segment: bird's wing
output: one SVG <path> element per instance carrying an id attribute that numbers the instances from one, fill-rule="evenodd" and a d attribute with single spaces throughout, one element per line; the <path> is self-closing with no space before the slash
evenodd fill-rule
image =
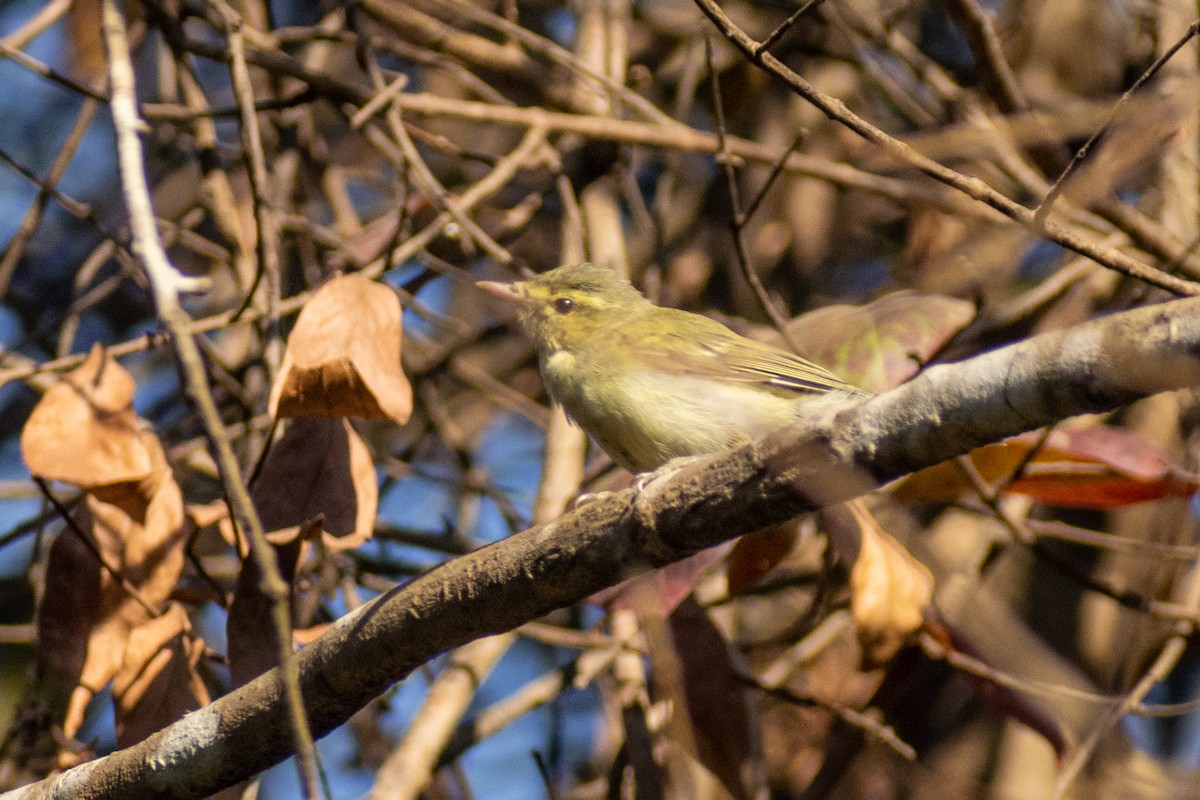
<path id="1" fill-rule="evenodd" d="M 637 353 L 648 367 L 664 371 L 698 376 L 731 383 L 755 383 L 797 393 L 837 391 L 861 395 L 866 393 L 842 380 L 823 367 L 776 347 L 738 335 L 716 321 L 698 315 L 661 308 L 674 316 L 668 334 L 659 330 L 642 330 L 639 323 L 616 331 L 624 346 Z"/>

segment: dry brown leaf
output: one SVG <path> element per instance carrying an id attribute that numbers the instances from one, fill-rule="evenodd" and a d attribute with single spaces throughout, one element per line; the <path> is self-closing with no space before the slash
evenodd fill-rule
<path id="1" fill-rule="evenodd" d="M 70 483 L 85 489 L 123 482 L 139 481 L 149 476 L 152 464 L 133 405 L 134 383 L 130 375 L 97 344 L 83 363 L 45 393 L 32 412 L 22 431 L 21 440 L 22 455 L 31 473 L 47 479 Z"/>
<path id="2" fill-rule="evenodd" d="M 106 65 L 104 46 L 101 39 L 101 4 L 99 0 L 72 0 L 67 15 L 67 41 L 71 58 L 72 74 L 84 78 L 89 83 L 105 73 Z M 130 4 L 130 12 L 139 4 Z"/>
<path id="3" fill-rule="evenodd" d="M 130 631 L 153 618 L 153 612 L 169 598 L 183 567 L 185 534 L 182 496 L 154 434 L 144 431 L 139 433 L 152 463 L 151 476 L 140 482 L 101 487 L 88 494 L 74 520 L 109 566 L 120 572 L 120 579 L 104 568 L 74 530 L 64 531 L 53 544 L 38 614 L 40 663 L 72 692 L 63 724 L 64 734 L 74 736 L 82 722 L 86 704 L 121 668 Z M 125 585 L 137 592 L 136 599 Z"/>
<path id="4" fill-rule="evenodd" d="M 302 525 L 320 517 L 327 547 L 335 549 L 352 549 L 368 539 L 373 531 L 378 499 L 378 487 L 373 463 L 366 445 L 346 419 L 314 419 L 292 420 L 281 438 L 271 449 L 251 492 L 265 531 L 275 531 Z"/>
<path id="5" fill-rule="evenodd" d="M 270 397 L 270 412 L 278 417 L 330 417 L 353 416 L 391 419 L 403 425 L 412 413 L 411 387 L 401 368 L 401 306 L 395 293 L 384 285 L 357 275 L 338 276 L 322 287 L 304 307 L 288 342 L 283 362 Z"/>
<path id="6" fill-rule="evenodd" d="M 184 511 L 181 491 L 166 463 L 165 455 L 156 437 L 146 432 L 145 444 L 154 464 L 154 471 L 151 477 L 134 486 L 121 485 L 101 488 L 89 494 L 86 507 L 90 514 L 90 530 L 100 549 L 126 580 L 133 584 L 144 602 L 155 608 L 167 600 L 178 579 L 185 559 L 184 546 L 185 542 Z M 122 588 L 119 593 L 125 603 L 134 603 Z M 105 574 L 102 578 L 116 582 L 112 576 Z"/>
<path id="7" fill-rule="evenodd" d="M 251 558 L 244 561 L 227 617 L 226 625 L 228 658 L 234 687 L 241 686 L 277 665 L 278 654 L 276 626 L 272 614 L 273 601 L 263 593 L 261 585 L 261 572 L 256 561 Z M 273 546 L 278 569 L 283 579 L 289 586 L 293 583 L 303 545 L 316 534 L 318 522 L 300 526 L 289 542 Z"/>
<path id="8" fill-rule="evenodd" d="M 204 650 L 203 642 L 191 634 L 189 619 L 181 605 L 171 604 L 164 614 L 139 625 L 130 631 L 122 662 L 113 679 L 113 693 L 118 743 L 122 748 L 134 744 L 193 710 L 200 708 L 212 700 L 196 669 Z"/>
<path id="9" fill-rule="evenodd" d="M 685 709 L 690 727 L 690 741 L 681 742 L 721 783 L 732 798 L 739 800 L 751 797 L 746 788 L 753 773 L 752 759 L 754 755 L 752 723 L 742 682 L 730 652 L 730 644 L 695 599 L 690 595 L 669 615 L 668 624 L 678 661 Z"/>
<path id="10" fill-rule="evenodd" d="M 735 543 L 726 560 L 726 575 L 729 595 L 737 595 L 746 591 L 773 569 L 793 550 L 800 535 L 800 529 L 794 520 L 757 531 L 742 537 Z"/>
<path id="11" fill-rule="evenodd" d="M 65 693 L 78 684 L 87 655 L 86 642 L 101 613 L 100 606 L 101 588 L 100 567 L 93 553 L 73 530 L 64 530 L 52 543 L 49 551 L 37 616 L 37 639 L 40 670 L 54 677 Z"/>
<path id="12" fill-rule="evenodd" d="M 229 512 L 227 502 L 222 498 L 208 503 L 200 504 L 188 503 L 185 508 L 185 512 L 191 523 L 198 529 L 204 529 L 210 526 L 218 524 L 229 518 Z"/>
<path id="13" fill-rule="evenodd" d="M 861 503 L 854 502 L 846 504 L 854 520 L 857 536 L 857 554 L 850 574 L 851 610 L 867 663 L 884 664 L 903 644 L 906 639 L 923 625 L 925 613 L 932 599 L 933 577 L 927 568 L 918 561 L 895 539 L 884 530 Z M 848 548 L 836 541 L 841 537 L 835 527 L 834 544 L 843 558 Z"/>
<path id="14" fill-rule="evenodd" d="M 346 549 L 356 547 L 372 535 L 378 499 L 378 485 L 368 449 L 346 419 L 292 419 L 280 439 L 271 449 L 250 492 L 285 581 L 292 582 L 306 543 L 319 534 L 327 549 Z M 267 644 L 275 640 L 275 628 L 271 613 L 271 601 L 260 592 L 258 567 L 252 559 L 245 559 L 227 621 L 229 659 L 235 685 L 241 685 L 276 665 L 276 648 Z M 225 536 L 233 541 L 232 525 L 226 520 L 220 525 Z M 246 553 L 244 540 L 237 542 L 242 554 Z"/>

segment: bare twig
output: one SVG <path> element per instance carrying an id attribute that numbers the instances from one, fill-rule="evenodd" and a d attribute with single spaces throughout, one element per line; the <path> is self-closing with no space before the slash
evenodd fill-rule
<path id="1" fill-rule="evenodd" d="M 16 49 L 21 49 L 51 26 L 67 13 L 71 5 L 71 0 L 52 0 L 39 9 L 37 13 L 18 29 L 6 35 L 3 40 L 4 44 Z"/>
<path id="2" fill-rule="evenodd" d="M 544 128 L 536 126 L 528 131 L 516 148 L 498 162 L 490 172 L 460 195 L 456 203 L 465 212 L 500 190 L 533 159 L 545 144 L 546 132 Z M 443 212 L 437 218 L 396 248 L 386 257 L 376 259 L 363 267 L 363 273 L 376 277 L 394 263 L 401 263 L 414 256 L 437 237 L 451 220 L 449 213 Z M 28 380 L 42 374 L 68 371 L 82 363 L 87 354 L 81 353 L 38 363 L 12 352 L 2 354 L 5 360 L 16 364 L 0 370 L 0 386 L 15 380 Z M 148 334 L 107 347 L 109 355 L 120 357 L 160 346 L 168 340 L 163 334 Z M 191 336 L 228 327 L 236 312 L 226 311 L 201 319 L 187 321 L 184 328 Z M 285 316 L 296 313 L 309 300 L 310 292 L 302 292 L 280 301 L 279 314 Z M 239 317 L 240 322 L 248 323 L 260 318 L 264 311 L 251 309 Z"/>
<path id="3" fill-rule="evenodd" d="M 787 18 L 768 34 L 757 47 L 757 52 L 760 53 L 768 50 L 782 38 L 799 20 L 803 16 L 825 0 L 806 0 Z"/>
<path id="4" fill-rule="evenodd" d="M 1193 561 L 1200 557 L 1200 547 L 1189 545 L 1176 545 L 1150 541 L 1140 541 L 1113 534 L 1108 534 L 1082 528 L 1058 520 L 1038 520 L 1031 519 L 1024 522 L 1030 531 L 1040 538 L 1049 538 L 1072 542 L 1106 550 L 1123 552 L 1143 558 Z"/>
<path id="5" fill-rule="evenodd" d="M 1122 717 L 1138 708 L 1143 700 L 1157 684 L 1164 680 L 1182 657 L 1195 630 L 1195 621 L 1178 621 L 1170 637 L 1138 681 L 1119 701 L 1112 704 L 1106 714 L 1092 726 L 1087 736 L 1072 752 L 1064 764 L 1056 782 L 1053 795 L 1055 799 L 1064 797 L 1105 736 L 1109 735 L 1119 723 Z M 1188 596 L 1183 605 L 1195 611 L 1200 611 L 1200 576 L 1194 569 L 1189 576 L 1186 592 Z"/>
<path id="6" fill-rule="evenodd" d="M 269 179 L 254 97 L 254 89 L 247 66 L 242 31 L 243 24 L 240 14 L 220 0 L 214 4 L 227 21 L 232 83 L 241 119 L 240 132 L 247 164 L 257 226 L 257 243 L 259 267 L 265 278 L 265 302 L 264 317 L 267 329 L 264 359 L 269 377 L 273 379 L 282 360 L 282 337 L 279 308 L 282 282 L 280 258 L 280 230 Z"/>
<path id="7" fill-rule="evenodd" d="M 101 102 L 107 102 L 108 98 L 98 91 L 75 80 L 74 80 L 12 45 L 5 39 L 0 39 L 0 53 L 33 72 L 64 87 L 85 97 Z"/>
<path id="8" fill-rule="evenodd" d="M 717 153 L 720 148 L 715 134 L 700 131 L 680 123 L 660 125 L 592 115 L 552 112 L 536 107 L 516 107 L 453 99 L 425 93 L 400 93 L 392 101 L 404 109 L 426 114 L 473 120 L 483 123 L 529 127 L 542 124 L 548 131 L 579 133 L 592 138 L 692 152 Z M 784 161 L 784 172 L 801 174 L 873 193 L 901 202 L 921 202 L 961 213 L 993 219 L 1002 218 L 994 212 L 971 202 L 962 202 L 949 193 L 916 183 L 872 174 L 846 164 L 793 152 Z M 728 135 L 726 144 L 733 157 L 774 165 L 783 155 L 779 148 Z"/>
<path id="9" fill-rule="evenodd" d="M 57 191 L 57 186 L 78 148 L 95 115 L 99 103 L 89 98 L 82 104 L 75 124 L 67 140 L 60 149 L 44 181 L 39 182 L 39 195 L 22 219 L 20 224 L 8 242 L 0 259 L 0 295 L 6 294 L 14 271 L 29 242 L 41 221 L 47 201 L 52 197 L 61 201 L 70 213 L 84 213 L 90 224 L 102 231 L 99 222 L 89 210 Z M 0 154 L 5 162 L 16 168 L 16 161 L 4 153 Z"/>
<path id="10" fill-rule="evenodd" d="M 104 0 L 102 8 L 104 34 L 108 52 L 113 114 L 123 191 L 134 236 L 134 248 L 148 274 L 159 318 L 167 328 L 183 374 L 187 394 L 198 410 L 210 440 L 233 514 L 250 539 L 251 547 L 261 572 L 263 594 L 271 599 L 278 642 L 281 679 L 285 688 L 302 784 L 309 799 L 319 796 L 315 749 L 300 695 L 298 670 L 292 648 L 288 587 L 279 574 L 273 550 L 267 542 L 260 522 L 244 483 L 225 428 L 206 381 L 202 357 L 189 329 L 191 321 L 179 303 L 179 293 L 204 288 L 208 282 L 184 277 L 169 262 L 159 240 L 142 165 L 142 152 L 139 133 L 144 127 L 136 111 L 133 68 L 129 58 L 124 22 L 114 0 Z"/>
<path id="11" fill-rule="evenodd" d="M 969 457 L 961 456 L 954 461 L 959 469 L 972 485 L 987 508 L 1011 533 L 1016 541 L 1027 547 L 1043 561 L 1068 578 L 1076 582 L 1081 586 L 1110 599 L 1124 607 L 1163 618 L 1194 623 L 1200 621 L 1200 611 L 1175 603 L 1163 601 L 1133 591 L 1118 588 L 1096 578 L 1060 554 L 1046 547 L 1022 520 L 1009 511 L 1001 501 L 1001 494 L 988 484 Z"/>
<path id="12" fill-rule="evenodd" d="M 772 687 L 761 685 L 750 676 L 742 676 L 744 682 L 764 693 L 786 702 L 808 707 L 817 707 L 828 711 L 847 724 L 859 730 L 884 744 L 906 760 L 913 761 L 918 757 L 914 747 L 901 739 L 893 727 L 884 722 L 877 710 L 860 711 L 841 704 L 823 700 L 813 695 L 799 695 L 789 689 L 782 687 Z"/>
<path id="13" fill-rule="evenodd" d="M 367 127 L 368 138 L 379 146 L 394 141 L 399 150 L 399 156 L 416 182 L 419 189 L 446 211 L 459 228 L 465 245 L 477 244 L 493 258 L 503 263 L 511 262 L 511 255 L 466 214 L 459 207 L 425 162 L 402 121 L 399 108 L 394 101 L 387 103 L 384 116 L 391 137 L 390 141 L 373 134 L 375 128 Z M 388 93 L 389 87 L 384 83 L 381 73 L 372 59 L 368 59 L 366 66 L 380 93 Z M 383 147 L 384 151 L 392 158 L 397 158 L 391 147 Z"/>
<path id="14" fill-rule="evenodd" d="M 730 226 L 738 262 L 743 277 L 752 290 L 763 312 L 767 316 L 794 353 L 801 349 L 789 330 L 786 318 L 775 306 L 752 263 L 744 235 L 744 229 L 749 219 L 749 215 L 743 212 L 736 172 L 727 149 L 725 117 L 720 92 L 719 77 L 713 65 L 711 38 L 705 38 L 706 56 L 709 66 L 719 151 L 716 157 L 723 170 L 731 209 Z M 789 153 L 785 153 L 777 163 L 773 174 L 778 175 Z"/>
<path id="15" fill-rule="evenodd" d="M 1033 221 L 1036 226 L 1044 224 L 1053 205 L 1064 189 L 1068 179 L 1079 167 L 1099 140 L 1107 133 L 1116 117 L 1137 91 L 1148 81 L 1181 49 L 1200 32 L 1200 19 L 1196 19 L 1188 28 L 1184 35 L 1160 55 L 1139 77 L 1113 106 L 1105 122 L 1076 152 L 1071 161 L 1055 181 L 1036 209 Z"/>
<path id="16" fill-rule="evenodd" d="M 586 651 L 570 663 L 534 679 L 503 700 L 483 709 L 466 723 L 457 729 L 447 745 L 440 762 L 444 764 L 458 757 L 475 744 L 497 734 L 521 717 L 552 702 L 569 689 L 581 689 L 591 684 L 601 673 L 610 668 L 621 646 L 613 643 L 607 646 Z"/>
<path id="17" fill-rule="evenodd" d="M 976 58 L 982 81 L 999 108 L 1006 113 L 1026 110 L 1028 106 L 1020 86 L 1005 57 L 992 17 L 974 0 L 950 0 L 947 4 L 950 11 L 956 18 L 966 34 Z"/>
<path id="18" fill-rule="evenodd" d="M 534 51 L 582 76 L 591 82 L 597 83 L 610 93 L 613 100 L 637 111 L 652 123 L 665 124 L 676 123 L 655 105 L 595 65 L 589 64 L 575 54 L 551 41 L 491 12 L 469 0 L 422 0 L 445 8 L 453 14 L 491 27 Z"/>

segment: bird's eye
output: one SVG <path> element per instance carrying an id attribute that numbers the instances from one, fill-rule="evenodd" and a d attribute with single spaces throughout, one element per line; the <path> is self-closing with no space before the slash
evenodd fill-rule
<path id="1" fill-rule="evenodd" d="M 561 297 L 554 300 L 553 306 L 556 311 L 561 314 L 568 314 L 575 306 L 574 301 L 566 297 Z"/>

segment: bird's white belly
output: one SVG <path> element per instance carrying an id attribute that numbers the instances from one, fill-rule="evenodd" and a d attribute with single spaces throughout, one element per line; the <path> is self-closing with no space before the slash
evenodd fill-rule
<path id="1" fill-rule="evenodd" d="M 656 468 L 672 458 L 717 452 L 751 441 L 795 419 L 801 397 L 790 398 L 747 386 L 728 384 L 694 376 L 644 372 L 622 372 L 584 381 L 555 381 L 553 376 L 574 366 L 568 353 L 555 353 L 546 360 L 544 374 L 551 376 L 551 391 L 570 416 L 619 463 L 636 472 Z"/>
<path id="2" fill-rule="evenodd" d="M 697 376 L 657 375 L 631 375 L 628 391 L 650 407 L 651 423 L 665 436 L 674 433 L 689 436 L 702 432 L 715 443 L 732 439 L 746 441 L 758 438 L 791 420 L 795 413 L 794 400 L 747 386 L 724 384 Z M 721 444 L 711 449 L 721 449 Z"/>

